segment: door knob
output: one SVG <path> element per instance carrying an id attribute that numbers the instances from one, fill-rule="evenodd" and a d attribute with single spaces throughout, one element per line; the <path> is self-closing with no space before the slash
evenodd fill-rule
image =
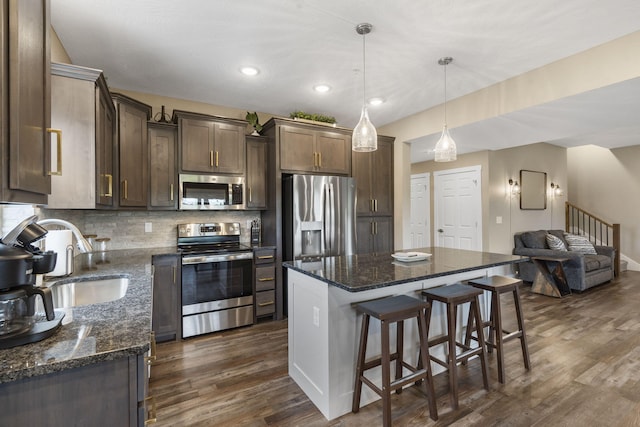
<path id="1" fill-rule="evenodd" d="M 439 233 L 443 233 L 445 231 L 443 229 L 439 229 L 437 230 Z"/>

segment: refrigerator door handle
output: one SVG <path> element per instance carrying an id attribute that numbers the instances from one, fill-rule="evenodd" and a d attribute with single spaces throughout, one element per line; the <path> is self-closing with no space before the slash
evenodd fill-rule
<path id="1" fill-rule="evenodd" d="M 328 241 L 328 234 L 327 236 L 329 226 L 328 221 L 329 217 L 328 216 L 328 207 L 327 209 L 329 193 L 328 192 L 328 187 L 326 184 L 323 186 L 322 205 L 323 214 L 322 223 L 322 236 L 323 242 L 322 253 L 325 254 L 329 250 Z"/>
<path id="2" fill-rule="evenodd" d="M 336 198 L 334 189 L 333 184 L 329 184 L 329 193 L 330 207 L 329 205 L 330 213 L 329 211 L 330 219 L 330 254 L 335 255 L 337 241 L 336 235 L 337 231 L 336 226 L 336 219 L 335 217 L 336 213 L 335 200 Z"/>

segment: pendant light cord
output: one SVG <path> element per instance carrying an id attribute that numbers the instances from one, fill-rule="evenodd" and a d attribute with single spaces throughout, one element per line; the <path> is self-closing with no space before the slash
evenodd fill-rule
<path id="1" fill-rule="evenodd" d="M 363 74 L 363 108 L 365 108 L 366 104 L 366 56 L 365 41 L 366 33 L 363 33 Z"/>
<path id="2" fill-rule="evenodd" d="M 444 69 L 444 113 L 445 127 L 447 124 L 447 70 L 447 65 L 445 62 Z"/>

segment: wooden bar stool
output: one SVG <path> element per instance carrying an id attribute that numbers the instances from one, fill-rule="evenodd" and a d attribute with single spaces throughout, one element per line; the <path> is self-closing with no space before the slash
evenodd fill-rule
<path id="1" fill-rule="evenodd" d="M 470 315 L 476 319 L 475 325 L 480 325 L 481 321 L 478 296 L 482 294 L 482 291 L 471 286 L 458 283 L 451 285 L 443 286 L 422 291 L 422 294 L 431 305 L 436 301 L 446 305 L 447 333 L 428 340 L 429 347 L 444 343 L 448 343 L 447 360 L 441 360 L 433 356 L 429 358 L 448 369 L 449 374 L 450 394 L 451 405 L 454 410 L 458 408 L 457 362 L 464 362 L 473 356 L 478 355 L 481 362 L 484 389 L 489 390 L 485 347 L 480 327 L 476 327 L 479 339 L 479 347 L 471 348 L 467 343 L 463 343 L 456 340 L 457 322 L 457 309 L 460 304 L 470 303 Z M 427 316 L 427 330 L 429 332 L 430 316 Z M 462 348 L 462 352 L 457 355 L 457 347 Z"/>
<path id="2" fill-rule="evenodd" d="M 504 384 L 505 374 L 503 346 L 505 342 L 518 338 L 520 339 L 525 369 L 530 370 L 530 361 L 522 311 L 519 294 L 519 287 L 522 283 L 522 280 L 503 276 L 493 276 L 484 278 L 469 280 L 469 285 L 479 289 L 487 291 L 491 293 L 491 303 L 490 320 L 482 322 L 482 329 L 489 326 L 489 337 L 484 341 L 490 354 L 495 347 L 496 351 L 498 363 L 498 379 L 500 383 Z M 502 324 L 500 295 L 508 292 L 512 292 L 513 296 L 518 326 L 518 330 L 510 332 L 504 330 Z M 477 337 L 473 337 L 471 328 L 468 328 L 465 341 L 465 344 L 469 345 L 471 339 L 477 340 Z M 473 318 L 469 317 L 469 324 L 473 323 Z"/>
<path id="3" fill-rule="evenodd" d="M 425 380 L 430 415 L 433 420 L 438 419 L 431 369 L 427 362 L 429 357 L 426 313 L 430 313 L 429 303 L 405 295 L 400 295 L 356 304 L 356 310 L 363 314 L 362 326 L 357 361 L 356 374 L 352 408 L 352 412 L 357 413 L 360 408 L 360 403 L 362 383 L 366 384 L 373 390 L 382 397 L 383 411 L 383 426 L 391 426 L 391 392 L 395 390 L 397 394 L 401 393 L 402 387 L 410 383 Z M 417 319 L 420 348 L 420 357 L 424 368 L 413 367 L 403 359 L 403 351 L 404 321 L 415 317 Z M 381 321 L 381 356 L 365 361 L 370 316 Z M 364 375 L 366 370 L 382 365 L 382 388 L 378 387 Z M 394 353 L 390 354 L 389 330 L 391 323 L 396 323 L 396 348 Z M 390 363 L 395 359 L 395 380 L 391 383 Z M 406 376 L 402 376 L 403 367 L 409 370 L 410 374 Z"/>

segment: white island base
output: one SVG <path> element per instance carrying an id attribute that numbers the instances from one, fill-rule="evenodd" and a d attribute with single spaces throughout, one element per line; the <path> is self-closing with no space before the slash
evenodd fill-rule
<path id="1" fill-rule="evenodd" d="M 512 276 L 511 265 L 503 265 L 383 287 L 365 291 L 351 292 L 289 268 L 288 273 L 288 373 L 327 419 L 332 420 L 351 411 L 357 351 L 362 316 L 358 316 L 353 305 L 359 302 L 394 295 L 404 294 L 420 298 L 420 292 L 424 289 L 476 278 L 494 275 Z M 405 357 L 415 366 L 418 356 L 418 336 L 415 321 L 405 321 Z M 445 332 L 446 320 L 443 304 L 436 304 L 433 309 L 429 334 L 432 338 Z M 373 318 L 369 327 L 369 337 L 367 349 L 367 359 L 380 354 L 380 323 Z M 361 407 L 381 398 L 366 386 L 362 387 Z M 380 367 L 367 371 L 367 377 L 381 385 Z M 444 359 L 444 346 L 440 345 L 430 350 L 431 354 Z M 481 297 L 481 310 L 485 319 L 490 298 Z M 458 313 L 458 324 L 466 324 L 468 307 Z M 391 349 L 395 346 L 395 327 L 391 327 Z M 442 372 L 443 368 L 439 365 L 432 363 L 433 373 Z"/>

